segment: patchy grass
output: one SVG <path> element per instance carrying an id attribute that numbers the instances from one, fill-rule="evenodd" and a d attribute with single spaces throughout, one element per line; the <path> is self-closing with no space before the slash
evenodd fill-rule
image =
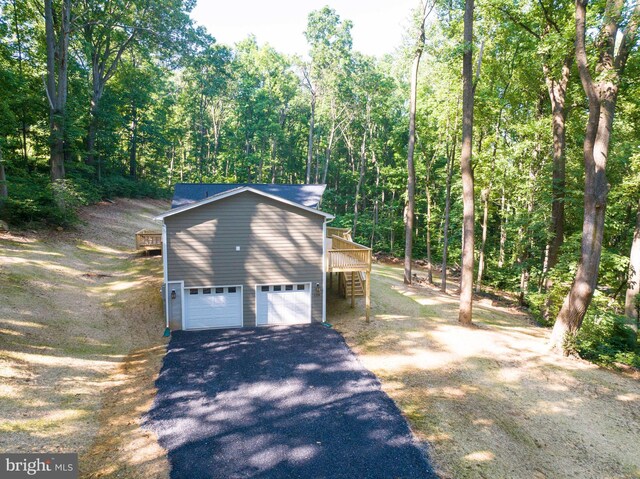
<path id="1" fill-rule="evenodd" d="M 372 309 L 374 316 L 370 324 L 364 322 L 362 299 L 353 311 L 346 300 L 330 295 L 329 320 L 343 335 L 363 363 L 379 377 L 384 389 L 401 408 L 417 437 L 430 445 L 430 451 L 442 477 L 459 479 L 472 478 L 539 479 L 546 478 L 640 479 L 640 428 L 640 383 L 628 376 L 602 369 L 586 361 L 548 356 L 546 345 L 549 330 L 537 326 L 520 311 L 497 305 L 489 299 L 477 300 L 474 311 L 475 327 L 465 328 L 457 324 L 458 298 L 428 286 L 404 286 L 400 267 L 376 265 L 372 277 Z"/>
<path id="2" fill-rule="evenodd" d="M 81 224 L 77 229 L 61 232 L 25 232 L 0 235 L 0 364 L 0 450 L 11 452 L 79 452 L 81 477 L 167 477 L 168 466 L 164 453 L 150 435 L 139 428 L 139 418 L 149 405 L 166 340 L 162 336 L 164 325 L 159 291 L 162 275 L 161 257 L 138 257 L 134 251 L 134 232 L 145 227 L 157 227 L 151 220 L 152 215 L 167 208 L 168 204 L 158 201 L 121 199 L 114 205 L 104 203 L 85 208 L 80 212 Z"/>

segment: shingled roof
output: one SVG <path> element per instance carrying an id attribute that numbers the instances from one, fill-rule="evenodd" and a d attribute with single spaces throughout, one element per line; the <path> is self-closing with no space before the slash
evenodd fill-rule
<path id="1" fill-rule="evenodd" d="M 181 183 L 175 184 L 174 194 L 171 207 L 176 208 L 200 201 L 209 197 L 231 190 L 243 187 L 249 187 L 259 191 L 280 197 L 286 200 L 294 202 L 307 207 L 317 208 L 327 185 L 314 184 L 308 185 L 280 184 L 252 184 L 244 183 L 240 184 L 226 183 L 197 184 Z"/>

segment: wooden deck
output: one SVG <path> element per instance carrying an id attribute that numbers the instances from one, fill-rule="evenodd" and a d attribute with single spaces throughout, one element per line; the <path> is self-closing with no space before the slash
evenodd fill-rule
<path id="1" fill-rule="evenodd" d="M 136 249 L 139 251 L 147 251 L 162 250 L 162 232 L 158 230 L 143 229 L 136 233 Z"/>
<path id="2" fill-rule="evenodd" d="M 327 253 L 327 270 L 330 274 L 330 279 L 332 283 L 334 273 L 338 273 L 339 286 L 344 286 L 345 296 L 349 293 L 351 300 L 351 307 L 355 306 L 355 295 L 365 295 L 366 321 L 370 320 L 370 275 L 372 263 L 372 249 L 352 241 L 350 229 L 327 227 L 327 238 L 331 241 Z"/>

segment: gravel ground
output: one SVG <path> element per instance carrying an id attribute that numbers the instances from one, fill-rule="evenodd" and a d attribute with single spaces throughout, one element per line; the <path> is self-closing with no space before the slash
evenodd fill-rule
<path id="1" fill-rule="evenodd" d="M 316 324 L 304 326 L 186 332 L 174 332 L 157 382 L 158 394 L 152 408 L 145 419 L 146 427 L 157 433 L 161 445 L 168 450 L 172 478 L 178 478 L 345 478 L 436 478 L 424 451 L 417 446 L 406 422 L 393 401 L 382 391 L 376 377 L 362 366 L 337 332 Z"/>

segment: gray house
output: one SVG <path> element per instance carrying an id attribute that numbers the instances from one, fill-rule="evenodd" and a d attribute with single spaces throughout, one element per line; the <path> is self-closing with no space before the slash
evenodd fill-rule
<path id="1" fill-rule="evenodd" d="M 325 321 L 326 314 L 326 225 L 334 216 L 317 209 L 326 185 L 202 184 L 177 184 L 171 210 L 156 217 L 162 224 L 165 312 L 168 326 L 172 329 L 194 329 L 244 327 L 278 324 L 293 324 Z"/>

